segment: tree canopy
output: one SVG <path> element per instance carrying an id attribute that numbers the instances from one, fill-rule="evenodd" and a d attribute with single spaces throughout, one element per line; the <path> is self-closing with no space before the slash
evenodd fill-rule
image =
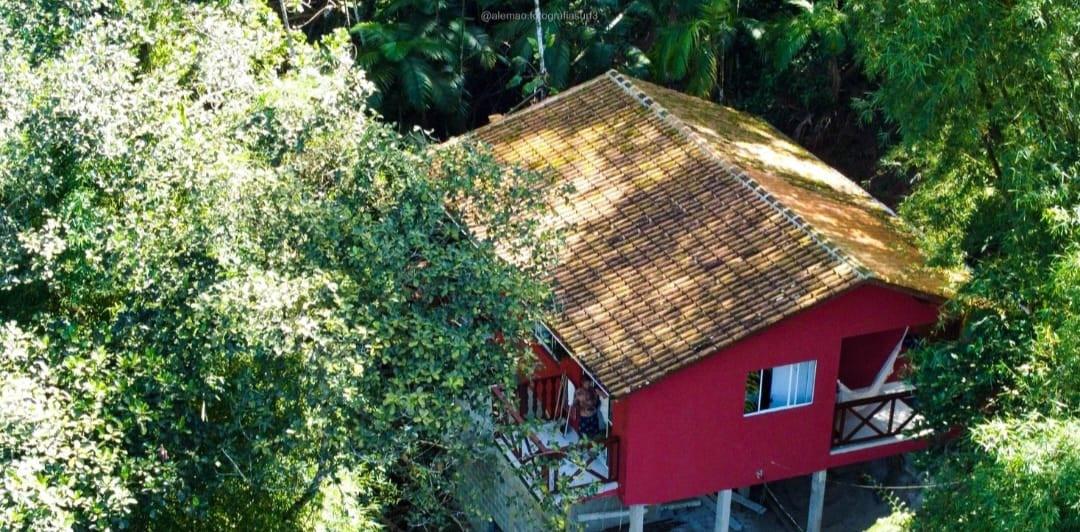
<path id="1" fill-rule="evenodd" d="M 155 528 L 209 529 L 370 528 L 393 513 L 402 525 L 442 528 L 455 510 L 445 499 L 454 464 L 467 450 L 460 434 L 470 426 L 468 405 L 479 404 L 490 384 L 514 378 L 525 338 L 548 295 L 540 275 L 554 241 L 534 228 L 544 203 L 535 174 L 500 169 L 487 154 L 466 145 L 432 148 L 421 139 L 401 137 L 364 106 L 372 86 L 354 64 L 345 33 L 336 33 L 311 46 L 298 32 L 286 32 L 269 7 L 250 3 L 83 2 L 0 3 L 0 502 L 0 529 Z M 491 228 L 479 237 L 457 225 L 467 204 L 471 220 Z M 495 252 L 509 247 L 525 260 L 512 266 Z"/>
<path id="2" fill-rule="evenodd" d="M 612 68 L 761 115 L 888 201 L 906 196 L 899 209 L 936 262 L 966 269 L 970 277 L 947 307 L 942 338 L 914 350 L 911 365 L 925 423 L 947 437 L 926 457 L 928 490 L 925 506 L 896 520 L 919 529 L 1080 529 L 1080 29 L 1080 9 L 1073 0 L 964 3 L 922 1 L 554 0 L 540 3 L 544 20 L 491 14 L 531 14 L 538 3 L 448 0 L 257 2 L 42 1 L 0 2 L 0 529 L 184 528 L 363 529 L 392 525 L 445 530 L 461 517 L 448 497 L 456 469 L 471 453 L 472 406 L 485 403 L 490 383 L 512 383 L 527 354 L 523 346 L 550 295 L 543 279 L 558 239 L 538 229 L 546 208 L 541 175 L 499 166 L 483 148 L 464 143 L 433 145 L 422 128 L 443 139 Z"/>
<path id="3" fill-rule="evenodd" d="M 324 0 L 295 4 L 284 2 L 290 23 L 315 40 L 334 28 L 349 27 L 359 54 L 358 62 L 377 87 L 370 104 L 405 130 L 417 124 L 444 138 L 486 123 L 489 115 L 501 114 L 614 69 L 698 96 L 759 113 L 830 162 L 860 180 L 877 176 L 878 135 L 888 134 L 875 124 L 860 123 L 849 105 L 852 97 L 859 96 L 872 85 L 855 62 L 848 9 L 843 1 L 770 2 L 750 0 L 611 0 L 607 1 L 551 0 L 540 2 L 542 21 L 535 23 L 535 1 L 400 0 L 357 3 L 338 0 Z M 854 150 L 835 147 L 838 137 Z M 894 180 L 879 189 L 900 188 Z"/>
<path id="4" fill-rule="evenodd" d="M 951 304 L 950 316 L 961 323 L 958 338 L 929 345 L 915 354 L 915 379 L 929 423 L 940 429 L 966 426 L 970 428 L 941 459 L 937 470 L 942 487 L 931 492 L 921 523 L 928 530 L 957 525 L 973 529 L 1072 529 L 1080 527 L 1080 490 L 1077 486 L 1080 397 L 1080 117 L 1080 9 L 1074 2 L 1044 0 L 1003 3 L 958 4 L 945 1 L 902 3 L 869 1 L 857 3 L 859 55 L 869 74 L 880 80 L 881 86 L 864 104 L 883 113 L 901 133 L 890 160 L 916 174 L 914 194 L 903 203 L 902 213 L 922 230 L 923 245 L 941 261 L 968 266 L 972 277 Z"/>

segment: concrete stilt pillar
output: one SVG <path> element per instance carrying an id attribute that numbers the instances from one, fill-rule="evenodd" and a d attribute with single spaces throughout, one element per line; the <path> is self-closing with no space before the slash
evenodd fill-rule
<path id="1" fill-rule="evenodd" d="M 826 470 L 821 470 L 816 472 L 811 475 L 811 485 L 808 516 L 806 532 L 820 532 L 822 522 L 826 475 Z"/>
<path id="2" fill-rule="evenodd" d="M 645 505 L 639 505 L 631 505 L 629 508 L 629 532 L 643 532 L 644 526 Z"/>
<path id="3" fill-rule="evenodd" d="M 715 513 L 714 532 L 728 532 L 730 524 L 730 516 L 732 491 L 729 489 L 718 492 L 717 497 L 717 501 Z"/>

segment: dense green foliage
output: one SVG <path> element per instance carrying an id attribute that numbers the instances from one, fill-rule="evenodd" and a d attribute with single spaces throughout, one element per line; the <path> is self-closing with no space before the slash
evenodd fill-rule
<path id="1" fill-rule="evenodd" d="M 315 40 L 332 28 L 350 27 L 359 53 L 358 61 L 378 88 L 371 105 L 405 131 L 417 124 L 443 138 L 485 124 L 489 115 L 503 113 L 592 78 L 612 68 L 683 91 L 760 114 L 854 178 L 862 180 L 882 174 L 874 164 L 879 154 L 878 137 L 888 133 L 877 124 L 860 123 L 849 102 L 872 87 L 854 61 L 849 15 L 840 2 L 725 0 L 551 0 L 540 2 L 542 44 L 538 42 L 534 0 L 492 1 L 430 0 L 393 0 L 359 3 L 337 0 L 308 2 L 290 12 L 290 20 Z M 904 191 L 903 183 L 890 181 L 874 188 L 880 192 Z"/>
<path id="2" fill-rule="evenodd" d="M 912 3 L 862 2 L 858 6 L 860 57 L 871 75 L 879 77 L 882 85 L 866 103 L 892 120 L 902 135 L 892 160 L 918 173 L 914 194 L 903 204 L 903 214 L 922 229 L 926 248 L 943 262 L 967 265 L 972 276 L 950 307 L 953 317 L 961 322 L 958 338 L 929 345 L 915 356 L 915 377 L 929 422 L 941 429 L 966 424 L 972 429 L 938 458 L 940 489 L 933 490 L 919 522 L 931 530 L 955 525 L 971 529 L 1074 529 L 1080 526 L 1080 427 L 1077 415 L 1080 410 L 1080 33 L 1080 6 L 1070 1 L 1032 0 L 1006 3 L 959 4 L 943 0 Z"/>
<path id="3" fill-rule="evenodd" d="M 352 60 L 346 34 L 337 32 L 313 47 L 298 33 L 287 34 L 268 7 L 249 3 L 202 5 L 85 1 L 0 4 L 0 529 L 139 528 L 214 529 L 369 528 L 388 518 L 403 525 L 442 528 L 454 514 L 445 497 L 455 464 L 470 451 L 460 436 L 471 424 L 466 405 L 482 403 L 489 384 L 514 378 L 522 343 L 547 295 L 539 274 L 552 242 L 532 225 L 542 203 L 534 174 L 501 171 L 488 156 L 461 146 L 433 151 L 378 122 L 364 106 L 371 87 Z M 456 223 L 466 205 L 472 221 L 489 228 L 481 238 L 467 237 Z M 514 249 L 518 267 L 497 258 L 496 249 Z"/>
<path id="4" fill-rule="evenodd" d="M 400 526 L 447 528 L 459 517 L 447 498 L 456 468 L 472 453 L 468 405 L 483 403 L 489 383 L 512 380 L 523 354 L 519 348 L 547 295 L 540 277 L 554 241 L 533 225 L 543 209 L 534 174 L 501 171 L 486 154 L 463 145 L 434 148 L 379 121 L 368 105 L 405 132 L 418 125 L 446 136 L 613 68 L 763 115 L 854 178 L 888 177 L 874 192 L 914 189 L 901 208 L 937 262 L 967 268 L 971 277 L 950 305 L 946 335 L 914 353 L 914 375 L 927 423 L 941 431 L 968 427 L 929 456 L 932 488 L 918 514 L 900 513 L 897 522 L 926 529 L 1080 529 L 1080 41 L 1080 6 L 1065 0 L 966 3 L 923 1 L 554 0 L 542 3 L 543 74 L 532 0 L 219 3 L 189 4 L 136 1 L 0 2 L 0 529 L 123 528 L 371 528 L 388 521 Z M 464 207 L 486 234 L 467 236 L 459 225 Z M 499 259 L 496 250 L 515 250 L 516 266 Z"/>
<path id="5" fill-rule="evenodd" d="M 939 462 L 936 477 L 943 486 L 931 492 L 927 507 L 917 515 L 914 525 L 921 530 L 940 530 L 960 528 L 975 530 L 1024 530 L 1051 531 L 1080 529 L 1080 498 L 1076 497 L 1080 478 L 1080 423 L 1075 419 L 1062 419 L 1033 417 L 990 421 L 974 426 L 968 443 L 972 450 L 947 456 L 948 461 Z"/>
<path id="6" fill-rule="evenodd" d="M 364 21 L 352 27 L 359 51 L 359 64 L 381 89 L 373 98 L 374 104 L 399 123 L 407 117 L 415 117 L 424 122 L 430 109 L 456 122 L 460 128 L 467 108 L 464 96 L 465 68 L 492 69 L 497 57 L 482 29 L 461 17 L 442 23 L 437 19 L 439 11 L 461 9 L 443 2 L 396 1 L 385 5 L 376 5 L 374 17 L 386 23 Z"/>

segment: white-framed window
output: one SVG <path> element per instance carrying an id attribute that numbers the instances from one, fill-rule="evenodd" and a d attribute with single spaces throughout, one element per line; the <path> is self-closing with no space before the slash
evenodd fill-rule
<path id="1" fill-rule="evenodd" d="M 816 367 L 816 360 L 802 362 L 758 370 L 750 372 L 746 380 L 744 411 L 746 415 L 810 404 L 813 400 L 813 395 Z"/>

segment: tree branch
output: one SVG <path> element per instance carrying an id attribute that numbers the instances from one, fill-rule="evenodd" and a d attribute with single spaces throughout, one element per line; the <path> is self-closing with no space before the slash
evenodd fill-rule
<path id="1" fill-rule="evenodd" d="M 287 31 L 291 31 L 292 29 L 290 23 L 289 17 L 286 6 L 283 0 L 278 0 L 277 2 L 284 26 Z"/>
<path id="2" fill-rule="evenodd" d="M 285 514 L 285 520 L 293 520 L 298 512 L 312 500 L 317 493 L 323 479 L 331 472 L 331 468 L 326 466 L 325 462 L 320 462 L 317 472 L 300 498 L 292 504 Z"/>
<path id="3" fill-rule="evenodd" d="M 999 182 L 1003 182 L 1004 178 L 1002 169 L 996 153 L 995 143 L 1000 140 L 1001 134 L 1001 130 L 994 123 L 992 119 L 992 107 L 988 91 L 984 83 L 980 81 L 978 85 L 987 114 L 987 120 L 988 126 L 987 131 L 982 134 L 982 142 L 994 172 Z"/>

